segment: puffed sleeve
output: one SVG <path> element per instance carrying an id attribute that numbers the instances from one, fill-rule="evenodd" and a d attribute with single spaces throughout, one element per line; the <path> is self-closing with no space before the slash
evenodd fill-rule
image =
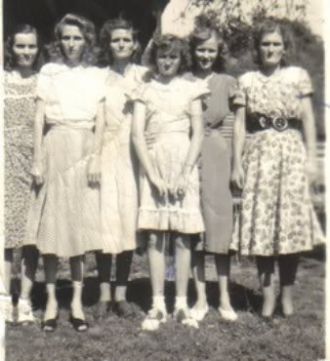
<path id="1" fill-rule="evenodd" d="M 238 84 L 237 80 L 233 77 L 232 76 L 228 76 L 228 96 L 230 99 L 234 99 L 238 91 Z"/>
<path id="2" fill-rule="evenodd" d="M 146 98 L 146 84 L 144 83 L 140 83 L 140 84 L 136 86 L 136 87 L 125 92 L 125 96 L 127 97 L 130 102 L 139 102 L 146 103 L 147 99 Z"/>
<path id="3" fill-rule="evenodd" d="M 246 106 L 246 74 L 245 74 L 240 77 L 239 77 L 238 81 L 235 81 L 235 85 L 233 84 L 231 88 L 232 96 L 232 104 L 235 106 Z"/>
<path id="4" fill-rule="evenodd" d="M 206 81 L 204 80 L 199 80 L 199 79 L 192 82 L 187 81 L 189 87 L 191 87 L 191 99 L 192 101 L 200 98 L 203 100 L 204 99 L 210 94 L 210 90 Z"/>
<path id="5" fill-rule="evenodd" d="M 42 67 L 39 73 L 37 78 L 36 93 L 36 98 L 39 99 L 46 101 L 47 97 L 47 96 L 51 90 L 51 74 L 52 68 L 51 70 L 50 64 L 46 64 L 46 65 Z"/>
<path id="6" fill-rule="evenodd" d="M 305 69 L 300 68 L 299 71 L 298 87 L 299 95 L 302 97 L 310 95 L 313 93 L 313 88 L 312 84 L 311 79 L 308 73 Z"/>
<path id="7" fill-rule="evenodd" d="M 107 68 L 98 68 L 96 67 L 92 69 L 91 78 L 95 83 L 96 84 L 91 84 L 91 89 L 94 93 L 96 97 L 96 100 L 100 102 L 104 100 L 106 95 L 106 87 L 108 79 L 108 73 Z"/>

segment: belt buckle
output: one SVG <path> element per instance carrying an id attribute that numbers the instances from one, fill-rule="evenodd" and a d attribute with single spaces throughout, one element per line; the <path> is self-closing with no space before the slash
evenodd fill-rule
<path id="1" fill-rule="evenodd" d="M 273 118 L 272 119 L 272 125 L 274 129 L 281 132 L 282 131 L 286 130 L 288 127 L 288 120 L 285 118 L 279 117 L 275 117 Z"/>
<path id="2" fill-rule="evenodd" d="M 267 126 L 267 121 L 266 117 L 262 116 L 261 115 L 258 119 L 259 124 L 261 127 L 261 128 L 265 129 Z"/>

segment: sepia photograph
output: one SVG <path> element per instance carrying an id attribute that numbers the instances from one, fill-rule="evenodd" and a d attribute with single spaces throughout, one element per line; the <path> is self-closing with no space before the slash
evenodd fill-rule
<path id="1" fill-rule="evenodd" d="M 326 132 L 330 101 L 327 97 L 326 0 L 2 0 L 2 113 L 0 131 L 0 244 L 3 248 L 0 264 L 0 361 L 327 361 L 326 323 Z"/>

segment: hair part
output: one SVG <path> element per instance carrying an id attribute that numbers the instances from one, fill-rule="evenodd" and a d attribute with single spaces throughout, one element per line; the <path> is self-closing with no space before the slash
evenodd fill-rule
<path id="1" fill-rule="evenodd" d="M 121 29 L 126 30 L 131 32 L 133 40 L 136 45 L 136 47 L 131 57 L 131 62 L 136 63 L 140 60 L 141 52 L 141 48 L 140 44 L 138 40 L 138 32 L 134 27 L 131 21 L 128 20 L 121 17 L 117 17 L 119 18 L 110 19 L 105 22 L 101 28 L 99 37 L 100 43 L 100 50 L 99 59 L 100 65 L 104 65 L 104 66 L 113 64 L 114 58 L 109 45 L 112 35 L 113 31 Z"/>
<path id="2" fill-rule="evenodd" d="M 4 52 L 4 69 L 8 71 L 12 71 L 15 67 L 16 64 L 15 55 L 13 51 L 13 46 L 15 42 L 15 36 L 18 34 L 33 34 L 36 36 L 38 51 L 36 58 L 32 67 L 35 71 L 39 70 L 42 64 L 41 56 L 42 50 L 41 40 L 36 28 L 34 26 L 27 24 L 21 24 L 16 26 L 12 33 L 9 35 L 5 43 Z"/>
<path id="3" fill-rule="evenodd" d="M 83 36 L 85 41 L 85 47 L 82 54 L 81 61 L 81 65 L 90 65 L 95 64 L 97 60 L 98 50 L 96 43 L 96 36 L 95 27 L 93 23 L 85 17 L 75 14 L 68 13 L 58 22 L 57 22 L 54 28 L 54 40 L 48 47 L 48 52 L 50 60 L 55 62 L 62 63 L 66 63 L 66 58 L 62 48 L 61 41 L 62 33 L 64 26 L 75 26 L 79 29 Z"/>

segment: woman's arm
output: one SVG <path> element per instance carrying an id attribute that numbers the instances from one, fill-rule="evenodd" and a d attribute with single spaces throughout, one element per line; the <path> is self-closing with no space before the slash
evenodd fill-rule
<path id="1" fill-rule="evenodd" d="M 100 159 L 102 150 L 105 121 L 105 102 L 103 99 L 98 105 L 95 127 L 94 141 L 91 158 L 89 162 L 88 167 L 87 175 L 89 183 L 99 183 L 101 180 L 101 174 Z"/>
<path id="2" fill-rule="evenodd" d="M 245 140 L 246 133 L 245 120 L 245 107 L 237 107 L 235 114 L 235 118 L 233 128 L 233 139 L 232 143 L 233 149 L 233 163 L 232 174 L 231 178 L 233 183 L 237 185 L 239 188 L 243 188 L 244 178 L 244 174 L 242 166 L 242 156 Z"/>
<path id="3" fill-rule="evenodd" d="M 164 182 L 157 173 L 153 166 L 149 155 L 144 133 L 145 132 L 146 116 L 146 107 L 142 102 L 136 101 L 134 104 L 133 120 L 132 125 L 132 140 L 136 150 L 136 152 L 140 162 L 144 169 L 146 174 L 149 179 L 154 185 L 162 196 L 167 192 L 166 186 Z"/>
<path id="4" fill-rule="evenodd" d="M 32 174 L 37 185 L 41 185 L 44 181 L 43 159 L 42 148 L 43 135 L 45 116 L 45 104 L 42 99 L 38 98 L 36 102 L 36 111 L 34 125 L 34 152 L 32 170 Z"/>
<path id="5" fill-rule="evenodd" d="M 311 98 L 310 96 L 306 96 L 301 99 L 302 111 L 301 116 L 302 114 L 303 128 L 306 145 L 307 153 L 307 171 L 311 182 L 315 181 L 317 177 L 316 154 L 316 131 L 315 120 L 312 105 Z"/>
<path id="6" fill-rule="evenodd" d="M 190 112 L 191 116 L 191 122 L 192 134 L 190 144 L 185 162 L 181 173 L 176 183 L 171 185 L 171 189 L 173 194 L 183 195 L 185 192 L 187 185 L 188 187 L 189 176 L 194 167 L 195 166 L 200 153 L 204 134 L 203 130 L 202 109 L 202 104 L 201 99 L 196 99 L 192 101 L 191 106 Z"/>

